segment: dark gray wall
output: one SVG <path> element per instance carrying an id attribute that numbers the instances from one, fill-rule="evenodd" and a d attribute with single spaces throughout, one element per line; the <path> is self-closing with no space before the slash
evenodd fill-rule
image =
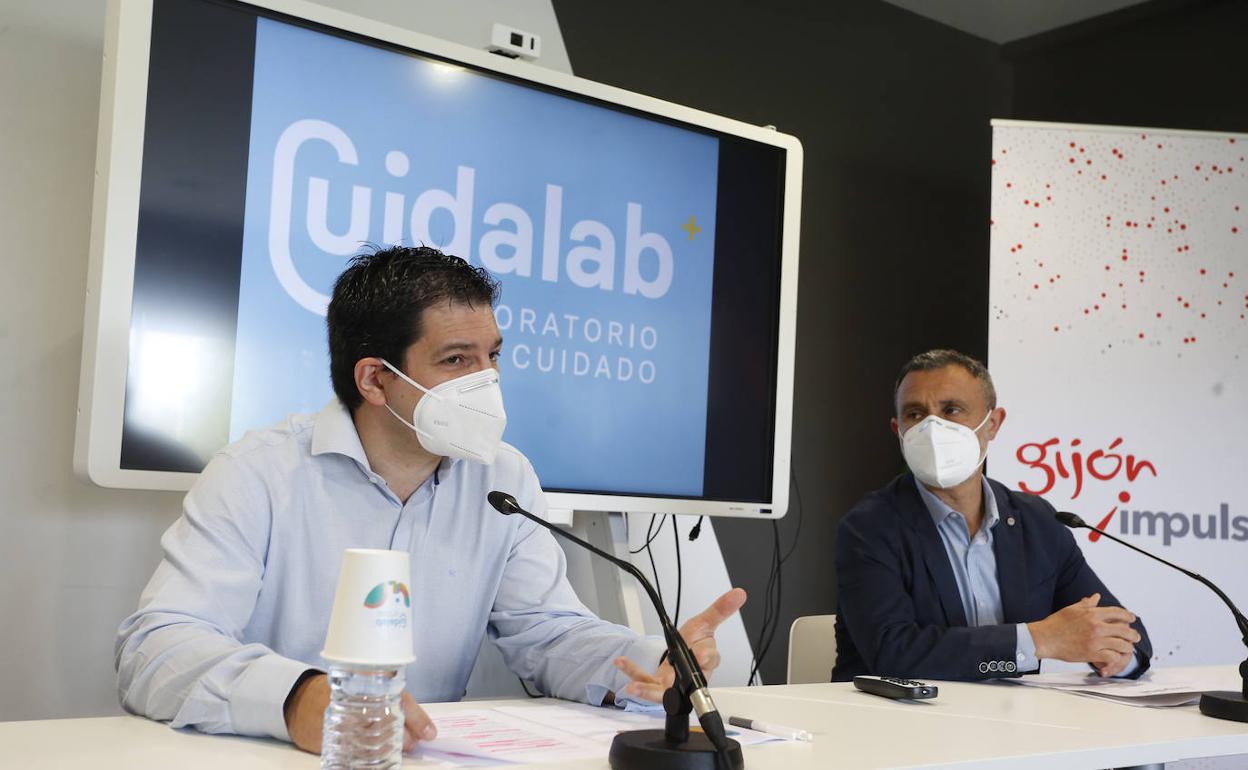
<path id="1" fill-rule="evenodd" d="M 780 631 L 762 670 L 767 681 L 784 681 L 788 626 L 796 615 L 834 612 L 835 591 L 832 553 L 837 520 L 865 491 L 879 487 L 903 467 L 889 425 L 892 381 L 898 368 L 912 353 L 935 346 L 953 346 L 979 356 L 986 355 L 990 132 L 988 122 L 1002 93 L 995 45 L 875 0 L 841 0 L 824 3 L 770 2 L 673 3 L 648 0 L 610 4 L 555 0 L 555 7 L 575 74 L 756 124 L 771 124 L 802 139 L 805 155 L 793 457 L 805 509 L 799 545 L 785 568 Z M 721 519 L 716 528 L 732 579 L 753 594 L 743 613 L 751 638 L 757 636 L 770 557 L 771 524 Z M 793 541 L 798 518 L 793 510 L 779 525 L 785 546 Z"/>
<path id="2" fill-rule="evenodd" d="M 806 509 L 799 544 L 787 566 L 779 633 L 762 671 L 769 682 L 783 681 L 789 623 L 798 615 L 834 611 L 835 591 L 832 555 L 838 518 L 866 491 L 880 486 L 903 466 L 887 426 L 893 373 L 910 354 L 936 346 L 955 347 L 981 357 L 987 353 L 990 118 L 1238 131 L 1248 130 L 1248 102 L 1242 98 L 1247 67 L 1248 3 L 1235 0 L 1156 0 L 1002 48 L 875 0 L 674 3 L 648 0 L 611 4 L 553 0 L 572 64 L 577 75 L 796 134 L 806 149 L 795 398 L 794 461 Z M 754 596 L 743 612 L 752 639 L 758 632 L 769 560 L 769 524 L 724 519 L 716 526 L 731 576 Z M 795 511 L 779 525 L 785 544 L 793 542 L 798 518 Z"/>
<path id="3" fill-rule="evenodd" d="M 1012 118 L 1050 121 L 1243 132 L 1248 129 L 1248 100 L 1243 99 L 1248 71 L 1248 3 L 1237 0 L 1155 0 L 1140 6 L 1004 47 L 1003 55 L 1014 90 Z"/>

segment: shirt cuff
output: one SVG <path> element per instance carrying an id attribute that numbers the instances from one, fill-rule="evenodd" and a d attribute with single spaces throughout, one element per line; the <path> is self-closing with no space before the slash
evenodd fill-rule
<path id="1" fill-rule="evenodd" d="M 275 654 L 267 654 L 251 662 L 230 695 L 230 710 L 233 732 L 240 735 L 273 737 L 285 741 L 290 741 L 284 714 L 284 704 L 293 686 L 303 674 L 311 668 L 307 664 Z"/>
<path id="2" fill-rule="evenodd" d="M 1130 678 L 1140 667 L 1140 656 L 1137 651 L 1133 651 L 1130 663 L 1120 673 L 1116 674 L 1114 678 Z"/>
<path id="3" fill-rule="evenodd" d="M 629 704 L 648 704 L 649 702 L 631 698 L 623 693 L 623 687 L 631 681 L 627 675 L 610 665 L 606 676 L 586 684 L 586 702 L 592 705 L 602 705 L 607 693 L 614 693 L 616 707 L 627 708 Z M 647 670 L 653 671 L 658 668 L 661 656 L 666 649 L 665 639 L 658 636 L 640 637 L 629 644 L 620 654 L 629 658 Z"/>
<path id="4" fill-rule="evenodd" d="M 1017 623 L 1016 628 L 1017 634 L 1015 659 L 1017 670 L 1021 673 L 1033 673 L 1038 671 L 1040 667 L 1040 662 L 1036 655 L 1036 650 L 1034 640 L 1026 623 Z"/>

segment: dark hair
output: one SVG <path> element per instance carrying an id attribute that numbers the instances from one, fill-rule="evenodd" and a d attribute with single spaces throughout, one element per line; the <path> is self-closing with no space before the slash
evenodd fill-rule
<path id="1" fill-rule="evenodd" d="M 472 266 L 462 258 L 445 254 L 431 247 L 394 246 L 355 256 L 335 282 L 327 314 L 327 324 L 331 382 L 338 399 L 352 412 L 364 402 L 355 383 L 354 367 L 361 358 L 381 357 L 401 369 L 407 349 L 421 338 L 423 311 L 439 302 L 493 307 L 500 295 L 500 285 L 486 270 Z"/>
<path id="2" fill-rule="evenodd" d="M 914 356 L 903 366 L 896 380 L 894 388 L 894 409 L 901 384 L 906 375 L 915 371 L 927 371 L 939 369 L 952 365 L 961 366 L 979 381 L 982 387 L 989 409 L 996 409 L 997 397 L 991 376 L 983 363 L 971 356 L 951 349 L 935 349 Z"/>

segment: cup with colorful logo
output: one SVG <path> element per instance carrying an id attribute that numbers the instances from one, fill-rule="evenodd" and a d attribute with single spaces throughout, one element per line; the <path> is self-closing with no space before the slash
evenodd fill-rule
<path id="1" fill-rule="evenodd" d="M 322 658 L 332 662 L 369 666 L 404 666 L 414 661 L 410 582 L 410 558 L 408 552 L 376 549 L 347 549 L 344 554 Z"/>

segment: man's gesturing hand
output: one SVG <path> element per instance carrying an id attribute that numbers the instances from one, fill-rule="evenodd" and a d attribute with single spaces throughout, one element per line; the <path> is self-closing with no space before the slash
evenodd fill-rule
<path id="1" fill-rule="evenodd" d="M 322 748 L 324 713 L 330 702 L 330 691 L 327 675 L 317 674 L 304 680 L 290 697 L 285 708 L 285 719 L 292 742 L 301 750 L 320 754 Z M 412 750 L 420 740 L 430 740 L 437 736 L 436 728 L 426 713 L 408 693 L 404 691 L 401 700 L 405 724 L 403 751 L 407 752 Z"/>
<path id="2" fill-rule="evenodd" d="M 713 670 L 718 667 L 720 660 L 715 638 L 716 629 L 725 621 L 737 612 L 747 599 L 746 591 L 739 588 L 734 588 L 721 596 L 706 609 L 688 620 L 678 631 L 708 678 Z M 676 676 L 669 661 L 665 660 L 654 673 L 650 673 L 626 657 L 615 659 L 615 665 L 633 680 L 622 691 L 630 696 L 660 703 L 664 692 L 671 685 Z"/>
<path id="3" fill-rule="evenodd" d="M 1134 655 L 1134 646 L 1142 637 L 1129 625 L 1137 619 L 1134 614 L 1120 607 L 1097 607 L 1101 597 L 1098 592 L 1052 614 L 1043 620 L 1028 624 L 1039 658 L 1053 658 L 1071 662 L 1087 662 L 1092 664 L 1102 676 L 1113 676 L 1124 670 Z"/>

